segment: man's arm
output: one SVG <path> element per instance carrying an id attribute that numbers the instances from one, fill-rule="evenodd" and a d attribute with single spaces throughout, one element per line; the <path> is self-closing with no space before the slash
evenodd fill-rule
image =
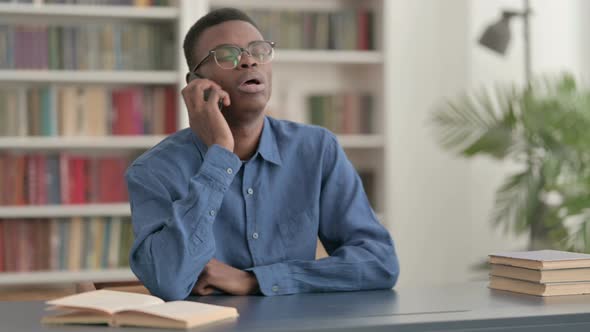
<path id="1" fill-rule="evenodd" d="M 396 282 L 399 272 L 399 265 L 392 239 L 387 231 L 377 220 L 370 206 L 363 189 L 361 181 L 356 171 L 337 142 L 331 134 L 323 167 L 320 209 L 320 219 L 319 236 L 330 257 L 311 261 L 295 260 L 247 269 L 256 275 L 261 293 L 268 295 L 276 295 L 306 292 L 345 291 L 392 288 Z"/>
<path id="2" fill-rule="evenodd" d="M 177 200 L 172 200 L 165 183 L 172 181 L 176 174 L 155 174 L 145 165 L 139 164 L 131 167 L 126 174 L 130 199 L 135 240 L 130 256 L 130 264 L 133 271 L 149 290 L 153 294 L 166 300 L 176 300 L 186 298 L 190 293 L 197 279 L 204 267 L 214 255 L 215 245 L 212 226 L 224 196 L 240 166 L 241 162 L 235 154 L 217 145 L 213 145 L 208 149 L 200 169 L 189 181 L 187 195 Z"/>

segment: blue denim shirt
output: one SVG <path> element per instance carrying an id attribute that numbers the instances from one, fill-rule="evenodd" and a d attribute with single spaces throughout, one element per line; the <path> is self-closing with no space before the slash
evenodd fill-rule
<path id="1" fill-rule="evenodd" d="M 257 151 L 249 161 L 243 162 L 233 153 L 217 145 L 207 146 L 188 128 L 175 133 L 135 160 L 126 173 L 131 205 L 135 241 L 130 254 L 130 265 L 136 275 L 153 294 L 167 300 L 183 299 L 188 296 L 207 262 L 213 258 L 237 268 L 254 272 L 263 295 L 278 295 L 305 292 L 350 291 L 393 287 L 399 274 L 399 266 L 393 242 L 388 232 L 378 221 L 368 201 L 358 174 L 337 142 L 336 137 L 325 129 L 266 117 Z M 315 260 L 318 235 L 330 257 Z"/>

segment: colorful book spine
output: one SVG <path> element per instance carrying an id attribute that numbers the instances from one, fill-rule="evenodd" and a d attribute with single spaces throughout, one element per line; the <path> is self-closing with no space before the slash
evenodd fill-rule
<path id="1" fill-rule="evenodd" d="M 368 94 L 348 93 L 334 95 L 313 95 L 308 97 L 308 122 L 315 125 L 322 126 L 337 134 L 375 134 L 374 117 L 374 97 Z"/>
<path id="2" fill-rule="evenodd" d="M 0 108 L 7 111 L 0 113 L 0 136 L 41 136 L 45 137 L 70 136 L 144 135 L 165 135 L 177 131 L 177 99 L 178 93 L 174 87 L 168 86 L 116 88 L 97 86 L 83 86 L 79 87 L 67 86 L 22 87 L 0 88 Z"/>
<path id="3" fill-rule="evenodd" d="M 98 70 L 173 70 L 175 63 L 169 59 L 174 57 L 172 45 L 174 41 L 169 38 L 174 35 L 175 25 L 162 23 L 157 25 L 142 23 L 107 24 L 90 23 L 78 25 L 47 25 L 39 24 L 31 25 L 2 23 L 0 27 L 0 68 L 7 69 Z M 167 66 L 160 67 L 161 63 Z"/>
<path id="4" fill-rule="evenodd" d="M 321 49 L 344 50 L 370 50 L 375 49 L 374 43 L 373 12 L 365 8 L 347 8 L 331 12 L 297 12 L 289 10 L 280 11 L 274 10 L 248 10 L 247 13 L 256 21 L 263 36 L 268 39 L 280 42 L 280 47 L 288 49 Z"/>
<path id="5" fill-rule="evenodd" d="M 2 153 L 0 159 L 0 183 L 4 187 L 13 189 L 9 192 L 3 193 L 0 197 L 0 205 L 24 205 L 69 204 L 104 203 L 126 202 L 128 197 L 124 179 L 124 173 L 130 162 L 130 158 L 117 156 L 112 157 L 106 156 L 91 158 L 87 156 L 67 153 L 62 153 L 58 155 L 34 154 L 25 155 Z"/>

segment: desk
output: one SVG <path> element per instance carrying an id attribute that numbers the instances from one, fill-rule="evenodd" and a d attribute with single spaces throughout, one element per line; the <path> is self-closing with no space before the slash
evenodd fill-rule
<path id="1" fill-rule="evenodd" d="M 485 282 L 468 283 L 439 286 L 401 288 L 393 290 L 341 293 L 307 294 L 273 297 L 251 296 L 247 297 L 215 296 L 190 298 L 195 301 L 236 307 L 241 315 L 238 321 L 195 330 L 205 331 L 370 331 L 484 331 L 590 331 L 590 295 L 544 298 L 491 290 L 487 288 Z M 12 332 L 17 331 L 124 332 L 141 331 L 136 328 L 108 328 L 92 326 L 62 326 L 58 327 L 44 326 L 39 323 L 44 307 L 43 302 L 0 302 L 0 331 Z M 150 332 L 162 331 L 157 329 L 149 329 Z"/>

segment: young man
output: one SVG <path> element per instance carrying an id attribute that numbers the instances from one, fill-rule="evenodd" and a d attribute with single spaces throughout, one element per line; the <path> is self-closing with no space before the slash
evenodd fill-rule
<path id="1" fill-rule="evenodd" d="M 273 119 L 263 114 L 271 94 L 273 43 L 265 41 L 251 19 L 239 10 L 227 8 L 213 11 L 197 21 L 187 34 L 184 43 L 184 51 L 190 71 L 182 94 L 189 113 L 190 127 L 172 135 L 137 159 L 129 168 L 126 175 L 130 196 L 135 241 L 130 256 L 131 269 L 153 294 L 167 300 L 183 299 L 191 294 L 206 295 L 218 291 L 238 295 L 254 294 L 277 295 L 305 292 L 350 291 L 393 287 L 400 272 L 392 238 L 376 219 L 364 192 L 360 179 L 333 134 L 322 128 Z M 330 256 L 320 260 L 314 260 L 318 235 Z"/>

